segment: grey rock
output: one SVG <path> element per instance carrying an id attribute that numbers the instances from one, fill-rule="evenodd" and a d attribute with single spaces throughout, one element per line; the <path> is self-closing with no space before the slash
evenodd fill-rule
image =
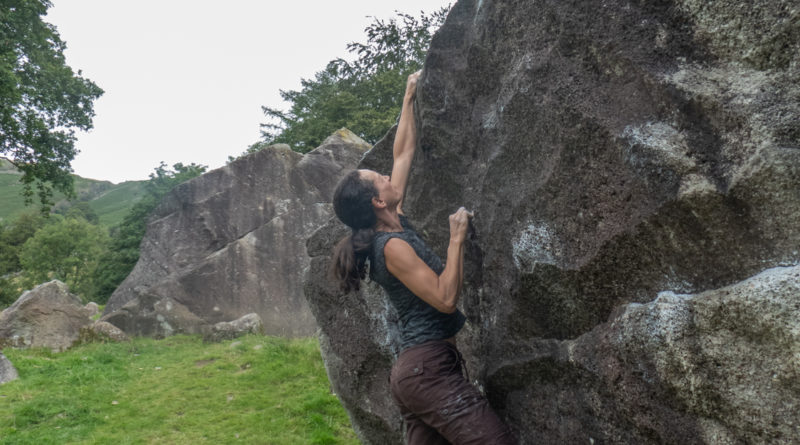
<path id="1" fill-rule="evenodd" d="M 208 323 L 189 310 L 186 306 L 171 298 L 145 293 L 129 302 L 121 308 L 102 317 L 99 321 L 108 323 L 116 327 L 129 336 L 147 336 L 157 338 L 163 338 L 178 334 L 201 334 L 208 327 Z"/>
<path id="2" fill-rule="evenodd" d="M 369 145 L 343 128 L 330 137 L 318 148 L 304 155 L 291 151 L 287 145 L 272 146 L 182 184 L 166 196 L 153 215 L 142 243 L 140 260 L 132 272 L 113 294 L 104 311 L 106 317 L 142 295 L 174 301 L 196 316 L 199 325 L 189 330 L 200 331 L 202 326 L 233 320 L 253 312 L 261 316 L 266 334 L 286 336 L 312 335 L 317 327 L 302 292 L 302 277 L 310 262 L 305 250 L 305 239 L 332 215 L 330 201 L 334 186 L 343 173 L 355 166 Z M 138 323 L 137 335 L 164 335 L 158 323 Z M 156 329 L 151 334 L 144 326 Z M 131 335 L 125 326 L 117 325 Z"/>
<path id="3" fill-rule="evenodd" d="M 434 36 L 417 93 L 419 147 L 403 209 L 432 247 L 444 257 L 449 235 L 446 217 L 462 205 L 475 211 L 474 233 L 466 246 L 465 281 L 460 307 L 469 319 L 458 340 L 473 379 L 525 443 L 596 443 L 686 442 L 686 443 L 800 442 L 796 426 L 793 428 L 779 408 L 774 416 L 756 399 L 782 385 L 786 392 L 778 400 L 795 408 L 800 395 L 790 384 L 777 383 L 758 361 L 771 362 L 781 383 L 798 367 L 796 360 L 773 352 L 783 343 L 777 337 L 764 336 L 762 348 L 731 346 L 724 360 L 703 360 L 719 353 L 694 349 L 730 335 L 744 340 L 745 334 L 725 334 L 729 328 L 721 314 L 705 320 L 706 327 L 693 333 L 694 343 L 680 346 L 695 352 L 695 360 L 675 358 L 700 387 L 687 395 L 672 373 L 654 377 L 649 363 L 659 357 L 661 342 L 611 341 L 609 324 L 633 305 L 654 317 L 664 306 L 653 302 L 667 291 L 681 296 L 722 289 L 772 268 L 800 263 L 800 10 L 794 1 L 759 1 L 747 6 L 729 1 L 656 2 L 458 1 L 443 26 Z M 305 291 L 322 331 L 323 353 L 333 388 L 346 408 L 363 443 L 400 443 L 403 438 L 398 415 L 388 394 L 386 375 L 396 353 L 392 330 L 393 314 L 384 305 L 382 291 L 370 285 L 359 294 L 341 295 L 324 276 L 333 244 L 345 232 L 337 222 L 329 222 L 307 242 L 312 260 Z M 391 162 L 392 131 L 366 155 L 360 166 L 387 172 Z M 604 365 L 598 354 L 566 357 L 569 348 L 602 350 L 620 361 L 620 383 L 598 368 Z M 767 331 L 782 323 L 769 314 L 776 308 L 765 307 L 761 323 Z M 730 406 L 747 399 L 748 412 L 727 417 Z M 735 366 L 752 369 L 756 374 L 745 379 Z M 734 395 L 702 389 L 719 384 Z M 739 385 L 725 380 L 722 375 L 741 376 Z M 738 293 L 738 307 L 751 296 Z"/>
<path id="4" fill-rule="evenodd" d="M 98 321 L 86 327 L 82 328 L 80 335 L 80 339 L 81 343 L 100 342 L 127 342 L 131 340 L 123 331 L 110 323 L 106 321 Z"/>
<path id="5" fill-rule="evenodd" d="M 18 372 L 10 361 L 0 352 L 0 384 L 2 384 L 15 380 L 19 378 Z"/>
<path id="6" fill-rule="evenodd" d="M 254 313 L 250 313 L 236 320 L 228 322 L 220 322 L 211 327 L 208 333 L 204 334 L 204 341 L 217 342 L 234 339 L 247 334 L 264 334 L 264 329 L 263 322 L 258 314 Z"/>
<path id="7" fill-rule="evenodd" d="M 89 314 L 89 317 L 94 317 L 94 316 L 99 314 L 100 313 L 99 306 L 97 303 L 93 302 L 89 302 L 84 306 L 87 310 Z"/>
<path id="8" fill-rule="evenodd" d="M 796 423 L 800 400 L 800 333 L 797 316 L 800 311 L 800 266 L 772 268 L 734 285 L 690 295 L 661 292 L 652 302 L 622 305 L 610 320 L 576 339 L 538 344 L 513 345 L 514 356 L 489 366 L 485 385 L 495 401 L 501 401 L 513 424 L 521 425 L 523 443 L 543 443 L 557 435 L 567 443 L 584 442 L 590 437 L 613 443 L 642 443 L 656 441 L 656 433 L 674 443 L 797 443 L 800 438 Z M 563 429 L 564 424 L 581 425 L 581 429 Z M 550 351 L 545 356 L 541 352 L 544 347 Z M 529 400 L 540 401 L 535 407 Z"/>
<path id="9" fill-rule="evenodd" d="M 57 351 L 63 351 L 72 346 L 79 338 L 80 329 L 90 324 L 89 312 L 77 296 L 70 293 L 67 285 L 54 279 L 23 293 L 17 301 L 0 314 L 0 348 L 7 347 L 27 348 L 32 347 L 42 347 Z"/>

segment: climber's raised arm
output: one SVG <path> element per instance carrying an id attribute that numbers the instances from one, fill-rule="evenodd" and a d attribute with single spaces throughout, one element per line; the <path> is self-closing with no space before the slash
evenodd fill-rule
<path id="1" fill-rule="evenodd" d="M 392 184 L 396 190 L 400 191 L 401 197 L 397 207 L 397 213 L 402 214 L 402 208 L 408 181 L 409 174 L 415 151 L 417 138 L 413 107 L 413 103 L 415 98 L 417 83 L 420 73 L 419 71 L 408 76 L 405 94 L 403 100 L 401 114 L 393 146 L 393 166 L 391 174 L 391 180 Z"/>

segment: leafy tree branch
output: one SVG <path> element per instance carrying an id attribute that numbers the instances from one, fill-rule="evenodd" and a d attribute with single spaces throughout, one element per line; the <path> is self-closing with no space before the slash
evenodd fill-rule
<path id="1" fill-rule="evenodd" d="M 338 58 L 329 62 L 323 70 L 316 73 L 313 79 L 301 79 L 301 90 L 280 90 L 280 96 L 290 104 L 288 111 L 264 106 L 263 111 L 268 121 L 262 124 L 262 141 L 252 146 L 246 153 L 258 150 L 269 144 L 287 143 L 296 151 L 304 153 L 315 148 L 337 129 L 346 127 L 370 143 L 376 143 L 395 122 L 399 114 L 406 76 L 421 68 L 433 34 L 444 21 L 449 8 L 443 8 L 429 15 L 422 12 L 419 17 L 401 13 L 389 20 L 375 19 L 365 30 L 367 41 L 347 44 L 347 50 L 357 57 L 352 61 Z"/>
<path id="2" fill-rule="evenodd" d="M 27 202 L 32 202 L 35 193 L 45 208 L 50 207 L 54 188 L 72 197 L 71 162 L 77 153 L 74 146 L 76 130 L 87 130 L 91 128 L 94 115 L 93 103 L 103 92 L 97 85 L 72 70 L 66 63 L 63 53 L 66 47 L 54 26 L 41 20 L 53 3 L 47 0 L 5 0 L 0 3 L 0 155 L 4 156 L 23 173 L 20 180 L 24 185 L 23 192 Z"/>

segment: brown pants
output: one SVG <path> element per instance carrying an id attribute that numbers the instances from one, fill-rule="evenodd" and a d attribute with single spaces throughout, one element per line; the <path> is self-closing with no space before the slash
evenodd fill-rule
<path id="1" fill-rule="evenodd" d="M 432 341 L 403 350 L 392 368 L 390 379 L 392 395 L 399 406 L 406 425 L 407 444 L 458 444 L 504 445 L 514 443 L 509 430 L 494 412 L 485 397 L 462 376 L 462 357 L 454 345 L 445 341 Z"/>

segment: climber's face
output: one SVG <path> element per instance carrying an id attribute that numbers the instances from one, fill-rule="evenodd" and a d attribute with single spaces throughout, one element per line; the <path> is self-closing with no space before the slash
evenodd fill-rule
<path id="1" fill-rule="evenodd" d="M 361 177 L 372 182 L 378 192 L 378 197 L 373 199 L 373 205 L 380 208 L 387 207 L 396 206 L 400 199 L 400 194 L 394 187 L 389 176 L 380 174 L 372 170 L 364 169 L 359 170 Z"/>

